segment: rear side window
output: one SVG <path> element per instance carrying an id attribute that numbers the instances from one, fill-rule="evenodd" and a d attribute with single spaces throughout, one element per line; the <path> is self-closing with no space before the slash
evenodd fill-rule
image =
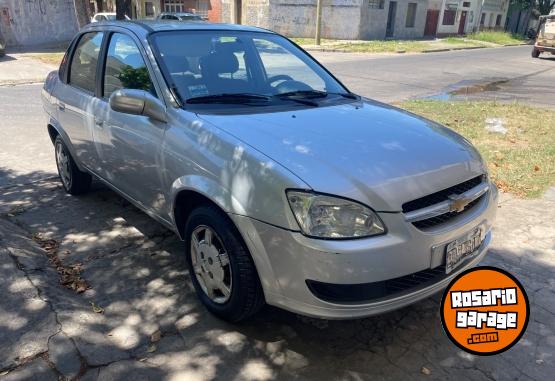
<path id="1" fill-rule="evenodd" d="M 98 59 L 103 37 L 103 33 L 99 32 L 91 32 L 83 35 L 78 44 L 73 55 L 70 67 L 69 83 L 73 86 L 77 87 L 89 92 L 94 93 L 95 89 L 96 71 Z"/>
<path id="2" fill-rule="evenodd" d="M 119 33 L 114 33 L 111 38 L 108 49 L 104 74 L 104 97 L 109 98 L 112 93 L 117 90 L 123 88 L 145 90 L 156 96 L 156 94 L 147 68 L 144 60 L 137 46 L 130 36 Z"/>

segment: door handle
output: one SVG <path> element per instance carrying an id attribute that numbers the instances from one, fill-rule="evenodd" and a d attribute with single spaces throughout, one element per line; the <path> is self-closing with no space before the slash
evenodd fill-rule
<path id="1" fill-rule="evenodd" d="M 61 111 L 65 111 L 65 106 L 66 108 L 65 104 L 60 102 L 59 104 L 58 102 L 58 109 Z"/>
<path id="2" fill-rule="evenodd" d="M 103 125 L 104 121 L 102 119 L 98 118 L 95 117 L 94 120 L 95 125 L 99 127 L 103 127 Z"/>

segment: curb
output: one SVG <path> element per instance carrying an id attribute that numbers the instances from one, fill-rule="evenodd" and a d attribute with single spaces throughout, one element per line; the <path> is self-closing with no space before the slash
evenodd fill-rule
<path id="1" fill-rule="evenodd" d="M 45 82 L 45 78 L 36 78 L 34 79 L 28 79 L 16 80 L 0 81 L 0 87 L 9 87 L 21 85 L 37 84 L 41 84 Z"/>
<path id="2" fill-rule="evenodd" d="M 460 47 L 447 48 L 429 49 L 422 50 L 421 52 L 411 52 L 414 54 L 427 53 L 425 54 L 432 53 L 445 52 L 452 51 L 471 50 L 487 48 L 494 48 L 529 45 L 525 43 L 519 44 L 514 44 L 494 46 L 482 46 Z M 348 53 L 367 54 L 377 55 L 388 54 L 401 54 L 408 53 L 404 50 L 397 51 L 391 52 L 354 52 L 347 49 L 321 48 L 310 47 L 306 48 L 301 45 L 301 46 L 305 51 L 322 52 Z"/>

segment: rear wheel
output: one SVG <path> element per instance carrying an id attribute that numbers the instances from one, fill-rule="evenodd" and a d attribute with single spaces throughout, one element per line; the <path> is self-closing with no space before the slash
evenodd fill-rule
<path id="1" fill-rule="evenodd" d="M 264 305 L 264 298 L 258 275 L 251 256 L 239 233 L 226 214 L 213 205 L 199 206 L 191 212 L 185 227 L 185 234 L 186 254 L 192 281 L 198 296 L 207 309 L 222 319 L 233 322 L 237 322 L 245 319 L 256 313 Z"/>
<path id="2" fill-rule="evenodd" d="M 57 136 L 55 140 L 55 157 L 59 176 L 63 186 L 67 193 L 75 195 L 86 193 L 90 188 L 92 178 L 90 174 L 83 172 L 79 170 L 61 137 Z"/>
<path id="3" fill-rule="evenodd" d="M 536 48 L 533 48 L 532 53 L 533 54 L 531 54 L 533 58 L 537 58 L 539 57 L 541 52 Z"/>

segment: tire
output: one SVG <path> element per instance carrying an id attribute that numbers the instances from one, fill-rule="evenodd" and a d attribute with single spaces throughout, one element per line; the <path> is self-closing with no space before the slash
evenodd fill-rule
<path id="1" fill-rule="evenodd" d="M 203 205 L 194 209 L 190 214 L 186 223 L 184 236 L 186 257 L 193 285 L 200 300 L 210 312 L 222 319 L 231 322 L 238 322 L 246 319 L 258 312 L 265 302 L 262 287 L 252 258 L 241 236 L 226 214 L 214 205 Z M 215 258 L 214 253 L 219 257 L 226 254 L 227 260 L 217 262 L 222 271 L 224 288 L 229 284 L 227 299 L 225 293 L 221 293 L 220 289 L 211 287 L 206 283 L 214 281 L 218 284 L 218 277 L 210 271 L 202 271 L 202 269 L 209 270 L 211 265 L 215 266 L 216 261 L 210 262 L 211 259 Z M 211 237 L 211 246 L 206 243 L 206 229 L 212 230 Z M 211 288 L 212 292 L 212 297 L 207 294 L 206 288 Z M 219 273 L 219 269 L 212 267 L 215 271 Z M 197 246 L 192 247 L 195 241 Z"/>
<path id="2" fill-rule="evenodd" d="M 533 48 L 531 55 L 533 58 L 537 58 L 539 57 L 541 52 L 536 48 Z"/>
<path id="3" fill-rule="evenodd" d="M 80 171 L 61 137 L 57 136 L 54 143 L 56 161 L 59 177 L 66 192 L 72 195 L 77 195 L 85 193 L 90 189 L 92 178 L 90 174 Z"/>

